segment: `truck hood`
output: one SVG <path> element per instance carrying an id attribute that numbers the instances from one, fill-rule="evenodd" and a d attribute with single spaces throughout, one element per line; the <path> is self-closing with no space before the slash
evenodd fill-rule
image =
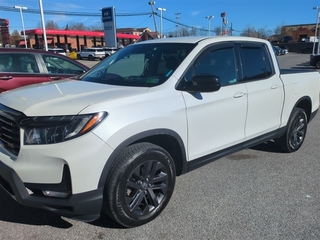
<path id="1" fill-rule="evenodd" d="M 148 90 L 149 88 L 120 86 L 100 84 L 73 80 L 64 80 L 64 81 L 44 83 L 42 84 L 31 85 L 24 87 L 1 93 L 0 96 L 0 103 L 6 106 L 21 112 L 28 116 L 36 116 L 43 115 L 41 116 L 54 115 L 70 115 L 77 114 L 87 107 L 96 103 L 106 102 L 142 93 Z"/>

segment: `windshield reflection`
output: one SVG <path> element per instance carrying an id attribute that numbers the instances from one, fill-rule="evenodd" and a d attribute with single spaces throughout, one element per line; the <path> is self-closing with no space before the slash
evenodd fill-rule
<path id="1" fill-rule="evenodd" d="M 82 77 L 82 81 L 94 82 L 96 83 L 127 86 L 135 86 L 150 87 L 159 85 L 165 82 L 173 73 L 179 65 L 195 46 L 194 44 L 160 43 L 148 44 L 134 44 L 120 50 L 106 59 Z"/>

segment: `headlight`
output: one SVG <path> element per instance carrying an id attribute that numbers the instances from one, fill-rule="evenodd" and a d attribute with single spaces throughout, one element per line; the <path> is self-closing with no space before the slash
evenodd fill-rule
<path id="1" fill-rule="evenodd" d="M 36 117 L 32 117 L 23 119 L 20 123 L 21 128 L 24 129 L 24 145 L 48 144 L 58 143 L 72 139 L 82 135 L 88 132 L 98 125 L 108 114 L 105 112 L 101 112 L 99 113 L 89 114 L 85 115 L 65 116 Z"/>

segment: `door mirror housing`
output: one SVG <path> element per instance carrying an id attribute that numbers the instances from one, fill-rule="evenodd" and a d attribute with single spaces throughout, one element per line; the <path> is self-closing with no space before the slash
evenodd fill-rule
<path id="1" fill-rule="evenodd" d="M 214 75 L 201 74 L 199 75 L 193 76 L 191 81 L 185 82 L 187 81 L 181 81 L 177 88 L 178 90 L 190 92 L 213 92 L 218 91 L 221 87 L 219 77 Z"/>

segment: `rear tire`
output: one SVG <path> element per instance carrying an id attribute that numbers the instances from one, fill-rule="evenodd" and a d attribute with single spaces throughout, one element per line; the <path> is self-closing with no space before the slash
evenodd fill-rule
<path id="1" fill-rule="evenodd" d="M 317 61 L 315 67 L 318 69 L 320 69 L 320 61 Z"/>
<path id="2" fill-rule="evenodd" d="M 277 147 L 278 147 L 285 152 L 291 153 L 297 151 L 302 145 L 304 141 L 306 135 L 307 129 L 307 118 L 306 114 L 304 110 L 300 108 L 294 108 L 290 118 L 287 125 L 287 129 L 284 135 L 277 140 L 276 143 Z"/>
<path id="3" fill-rule="evenodd" d="M 137 143 L 126 148 L 120 153 L 116 160 L 115 164 L 110 173 L 111 173 L 105 187 L 103 211 L 111 218 L 123 226 L 128 227 L 136 227 L 148 223 L 157 217 L 164 209 L 168 203 L 173 193 L 175 182 L 175 165 L 169 153 L 159 146 L 149 143 Z"/>
<path id="4" fill-rule="evenodd" d="M 88 60 L 93 61 L 94 59 L 92 55 L 89 55 L 88 58 Z"/>

